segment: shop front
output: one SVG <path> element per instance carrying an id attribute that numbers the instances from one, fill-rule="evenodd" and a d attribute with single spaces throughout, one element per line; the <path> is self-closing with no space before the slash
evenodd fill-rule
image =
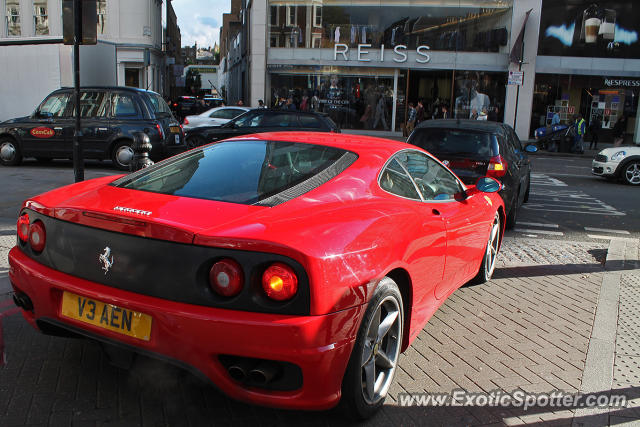
<path id="1" fill-rule="evenodd" d="M 435 4 L 429 1 L 387 2 L 324 1 L 312 0 L 288 1 L 270 0 L 268 15 L 268 45 L 266 67 L 267 104 L 276 108 L 290 98 L 298 109 L 327 113 L 343 129 L 401 132 L 406 120 L 409 103 L 424 105 L 425 119 L 441 115 L 445 106 L 450 117 L 490 116 L 502 120 L 508 62 L 512 1 L 496 0 L 469 1 L 445 0 Z"/>
<path id="2" fill-rule="evenodd" d="M 531 137 L 536 128 L 549 125 L 556 113 L 563 124 L 573 124 L 578 113 L 585 119 L 592 134 L 597 133 L 599 140 L 609 141 L 613 139 L 612 130 L 618 120 L 625 119 L 625 143 L 639 142 L 638 127 L 638 98 L 640 94 L 640 12 L 632 0 L 607 0 L 595 2 L 591 0 L 569 0 L 562 2 L 543 0 L 538 45 L 538 50 L 530 132 Z"/>

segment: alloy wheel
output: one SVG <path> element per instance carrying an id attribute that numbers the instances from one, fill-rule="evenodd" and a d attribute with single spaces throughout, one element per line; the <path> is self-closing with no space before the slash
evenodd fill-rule
<path id="1" fill-rule="evenodd" d="M 500 225 L 499 219 L 497 215 L 493 222 L 488 243 L 487 246 L 485 260 L 485 269 L 486 275 L 489 279 L 492 276 L 495 269 L 496 260 L 498 253 Z"/>
<path id="2" fill-rule="evenodd" d="M 392 296 L 388 296 L 379 302 L 374 315 L 369 323 L 361 357 L 361 381 L 364 400 L 369 404 L 375 404 L 386 397 L 387 392 L 393 379 L 399 356 L 401 344 L 402 318 L 399 304 L 396 298 Z"/>
<path id="3" fill-rule="evenodd" d="M 625 168 L 625 178 L 628 183 L 632 185 L 640 185 L 640 163 L 634 162 L 630 164 Z"/>

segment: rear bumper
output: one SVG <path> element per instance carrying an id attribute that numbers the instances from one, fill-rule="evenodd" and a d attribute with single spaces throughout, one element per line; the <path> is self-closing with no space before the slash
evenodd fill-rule
<path id="1" fill-rule="evenodd" d="M 46 267 L 25 255 L 19 248 L 15 247 L 9 253 L 10 270 L 9 275 L 14 291 L 24 293 L 33 301 L 33 311 L 23 311 L 24 318 L 36 328 L 39 319 L 95 338 L 129 347 L 141 352 L 177 362 L 188 367 L 210 380 L 225 393 L 234 398 L 261 405 L 295 409 L 321 410 L 335 406 L 339 400 L 342 380 L 365 307 L 361 306 L 322 316 L 292 316 L 245 312 L 190 305 L 123 291 L 74 277 Z M 148 314 L 153 318 L 149 342 L 145 341 L 62 316 L 61 303 L 64 290 L 123 308 Z M 220 354 L 265 359 L 295 364 L 302 371 L 302 387 L 292 391 L 274 391 L 245 386 L 231 378 L 219 359 Z"/>

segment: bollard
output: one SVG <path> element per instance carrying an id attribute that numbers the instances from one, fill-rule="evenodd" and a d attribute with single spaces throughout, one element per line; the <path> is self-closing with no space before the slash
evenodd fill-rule
<path id="1" fill-rule="evenodd" d="M 153 165 L 154 163 L 149 157 L 149 153 L 152 147 L 149 137 L 145 132 L 136 132 L 134 135 L 134 141 L 131 147 L 134 153 L 129 168 L 131 172 L 133 172 Z"/>

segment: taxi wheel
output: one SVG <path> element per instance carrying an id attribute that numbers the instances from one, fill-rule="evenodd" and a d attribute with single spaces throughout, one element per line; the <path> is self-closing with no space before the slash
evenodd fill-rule
<path id="1" fill-rule="evenodd" d="M 473 280 L 473 283 L 478 284 L 482 284 L 490 280 L 494 272 L 500 244 L 500 236 L 501 230 L 500 217 L 498 213 L 496 213 L 494 220 L 492 224 L 486 248 L 478 273 Z"/>
<path id="2" fill-rule="evenodd" d="M 382 407 L 394 377 L 399 358 L 403 335 L 404 317 L 402 298 L 397 285 L 391 278 L 385 277 L 379 283 L 366 309 L 348 365 L 343 379 L 341 404 L 346 414 L 352 418 L 365 419 L 374 415 Z"/>
<path id="3" fill-rule="evenodd" d="M 12 166 L 19 165 L 22 160 L 22 154 L 20 149 L 17 143 L 13 139 L 9 138 L 0 139 L 0 164 L 7 166 Z"/>
<path id="4" fill-rule="evenodd" d="M 129 166 L 133 158 L 134 153 L 129 141 L 120 141 L 115 144 L 112 150 L 111 158 L 114 165 L 117 169 L 122 170 L 129 170 Z"/>

